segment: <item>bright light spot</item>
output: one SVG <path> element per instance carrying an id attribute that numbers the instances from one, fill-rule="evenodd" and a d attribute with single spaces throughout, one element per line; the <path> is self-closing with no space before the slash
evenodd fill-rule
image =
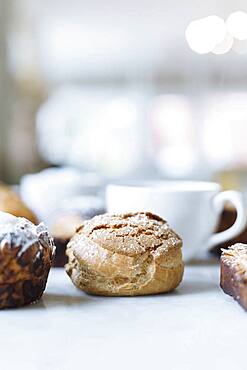
<path id="1" fill-rule="evenodd" d="M 231 48 L 233 44 L 233 37 L 228 33 L 227 33 L 223 41 L 215 46 L 212 52 L 215 54 L 224 54 L 228 52 Z"/>
<path id="2" fill-rule="evenodd" d="M 246 13 L 242 11 L 238 11 L 233 13 L 228 17 L 228 18 L 226 22 L 227 28 L 230 34 L 235 38 L 239 40 L 242 40 L 247 39 L 247 13 Z"/>
<path id="3" fill-rule="evenodd" d="M 247 52 L 247 40 L 239 40 L 235 39 L 233 45 L 232 49 L 238 54 L 243 55 L 241 54 L 246 54 Z"/>
<path id="4" fill-rule="evenodd" d="M 200 54 L 205 54 L 210 52 L 214 49 L 216 45 L 221 43 L 224 39 L 226 34 L 226 28 L 224 20 L 216 15 L 212 15 L 198 20 L 192 21 L 188 26 L 185 32 L 186 39 L 188 43 L 190 48 L 194 51 Z"/>

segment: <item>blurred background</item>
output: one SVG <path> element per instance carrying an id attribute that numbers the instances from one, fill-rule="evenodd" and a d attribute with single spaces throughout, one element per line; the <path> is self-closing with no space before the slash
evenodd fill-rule
<path id="1" fill-rule="evenodd" d="M 0 179 L 10 184 L 17 184 L 24 174 L 39 171 L 45 167 L 65 165 L 96 173 L 106 180 L 129 178 L 216 179 L 222 182 L 225 188 L 247 188 L 247 67 L 247 8 L 246 1 L 223 0 L 202 2 L 195 0 L 183 2 L 176 0 L 75 0 L 71 1 L 65 0 L 0 0 L 0 36 L 1 40 L 0 77 Z"/>

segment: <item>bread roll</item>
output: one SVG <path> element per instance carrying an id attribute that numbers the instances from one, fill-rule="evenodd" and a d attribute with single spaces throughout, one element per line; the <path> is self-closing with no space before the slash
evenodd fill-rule
<path id="1" fill-rule="evenodd" d="M 182 240 L 168 225 L 164 220 L 153 214 L 146 212 L 114 215 L 106 214 L 97 216 L 83 224 L 79 229 L 68 245 L 67 250 L 69 261 L 65 269 L 75 285 L 79 288 L 89 293 L 110 296 L 130 296 L 162 293 L 170 291 L 176 288 L 182 280 L 184 267 L 181 254 Z"/>
<path id="2" fill-rule="evenodd" d="M 17 217 L 22 217 L 27 219 L 35 224 L 37 224 L 37 219 L 35 215 L 33 213 L 25 204 L 21 199 L 18 194 L 17 194 L 13 191 L 12 191 L 10 187 L 1 183 L 0 186 L 0 211 L 4 212 L 9 213 Z"/>

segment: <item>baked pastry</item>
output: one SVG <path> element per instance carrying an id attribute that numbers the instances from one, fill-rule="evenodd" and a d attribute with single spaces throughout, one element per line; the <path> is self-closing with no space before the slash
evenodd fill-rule
<path id="1" fill-rule="evenodd" d="M 54 245 L 52 240 L 49 236 L 46 227 L 42 224 L 36 226 L 29 221 L 23 218 L 17 218 L 8 214 L 0 212 L 0 308 L 6 308 L 23 306 L 38 300 L 42 295 L 46 285 L 48 275 L 51 265 L 54 252 Z"/>
<path id="2" fill-rule="evenodd" d="M 167 292 L 176 288 L 182 280 L 184 267 L 181 254 L 182 240 L 168 225 L 162 218 L 147 212 L 134 213 L 114 215 L 108 214 L 97 216 L 83 224 L 79 229 L 68 245 L 67 250 L 69 261 L 66 267 L 67 274 L 71 277 L 73 283 L 79 288 L 89 293 L 108 296 L 129 296 L 153 294 Z"/>
<path id="3" fill-rule="evenodd" d="M 238 301 L 241 306 L 247 311 L 247 245 L 238 243 L 230 247 L 226 250 L 222 249 L 221 264 L 220 285 L 224 292 L 228 294 Z"/>
<path id="4" fill-rule="evenodd" d="M 37 219 L 33 212 L 28 208 L 18 195 L 13 191 L 12 191 L 10 187 L 1 183 L 0 186 L 0 211 L 9 213 L 15 216 L 19 217 L 23 217 L 27 219 L 36 224 L 37 223 Z"/>
<path id="5" fill-rule="evenodd" d="M 97 215 L 104 213 L 105 209 L 103 201 L 99 197 L 87 196 L 82 196 L 69 199 L 61 204 L 61 208 L 54 216 L 51 222 L 50 227 L 50 231 L 55 243 L 56 247 L 56 251 L 54 260 L 53 265 L 55 267 L 63 267 L 67 262 L 66 248 L 68 243 L 72 237 L 75 233 L 77 228 L 82 225 L 83 222 Z"/>

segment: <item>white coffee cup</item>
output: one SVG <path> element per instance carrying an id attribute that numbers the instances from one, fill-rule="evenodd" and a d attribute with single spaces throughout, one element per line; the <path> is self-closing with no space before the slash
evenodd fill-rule
<path id="1" fill-rule="evenodd" d="M 198 252 L 209 248 L 220 243 L 227 241 L 241 233 L 247 224 L 247 214 L 243 194 L 237 191 L 221 191 L 221 186 L 217 183 L 211 182 L 189 181 L 154 181 L 150 182 L 132 182 L 125 184 L 112 184 L 107 186 L 106 193 L 106 203 L 108 212 L 117 213 L 143 211 L 149 211 L 157 214 L 168 221 L 169 225 L 183 238 L 183 256 L 186 261 L 196 256 Z M 237 213 L 237 218 L 233 226 L 223 232 L 213 233 L 216 227 L 221 213 L 226 202 L 230 202 L 236 209 Z"/>

